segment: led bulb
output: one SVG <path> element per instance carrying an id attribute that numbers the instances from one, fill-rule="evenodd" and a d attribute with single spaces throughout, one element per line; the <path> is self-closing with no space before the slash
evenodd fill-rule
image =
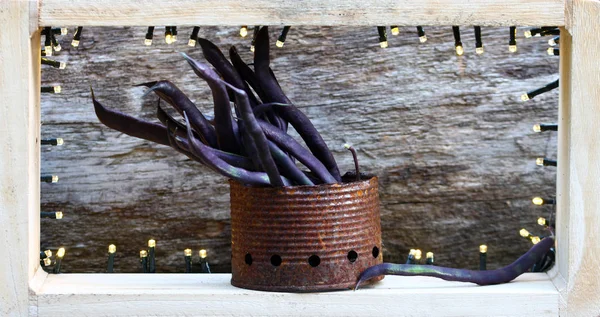
<path id="1" fill-rule="evenodd" d="M 535 124 L 533 127 L 533 131 L 536 132 L 541 132 L 541 126 L 539 124 Z"/>
<path id="2" fill-rule="evenodd" d="M 477 47 L 476 50 L 476 54 L 479 54 L 480 55 L 484 53 L 484 48 L 482 47 Z"/>
<path id="3" fill-rule="evenodd" d="M 110 244 L 108 248 L 108 253 L 114 254 L 116 251 L 116 246 L 114 244 Z"/>
<path id="4" fill-rule="evenodd" d="M 456 53 L 458 56 L 462 56 L 464 54 L 464 50 L 462 46 L 463 45 L 457 45 L 455 48 Z"/>
<path id="5" fill-rule="evenodd" d="M 420 43 L 424 43 L 427 42 L 428 39 L 426 35 L 422 35 L 424 36 L 420 36 L 419 39 Z"/>
<path id="6" fill-rule="evenodd" d="M 529 231 L 524 228 L 522 228 L 519 232 L 519 233 L 521 236 L 526 238 L 530 236 L 530 235 Z"/>
<path id="7" fill-rule="evenodd" d="M 487 253 L 487 249 L 488 249 L 487 245 L 483 245 L 485 244 L 479 246 L 479 252 L 482 253 Z"/>
<path id="8" fill-rule="evenodd" d="M 517 52 L 517 46 L 515 45 L 509 45 L 509 52 L 513 53 Z"/>
<path id="9" fill-rule="evenodd" d="M 144 43 L 147 47 L 148 46 L 152 45 L 152 39 L 145 39 Z"/>
<path id="10" fill-rule="evenodd" d="M 68 28 L 61 28 L 61 35 L 63 35 L 63 36 L 68 34 Z"/>
<path id="11" fill-rule="evenodd" d="M 250 51 L 253 52 L 255 51 L 255 46 L 253 45 L 250 46 Z"/>
<path id="12" fill-rule="evenodd" d="M 50 257 L 46 257 L 48 258 L 43 259 L 44 266 L 50 266 L 52 263 L 52 259 Z"/>
<path id="13" fill-rule="evenodd" d="M 60 178 L 56 175 L 52 175 L 52 183 L 57 183 L 59 179 Z"/>
<path id="14" fill-rule="evenodd" d="M 400 32 L 398 27 L 394 27 L 392 28 L 391 29 L 391 34 L 394 35 L 399 35 Z"/>
<path id="15" fill-rule="evenodd" d="M 147 257 L 148 255 L 147 251 L 145 250 L 141 250 L 140 253 L 140 257 L 143 258 Z"/>
<path id="16" fill-rule="evenodd" d="M 284 46 L 284 42 L 283 42 L 279 40 L 276 41 L 276 46 L 280 48 L 282 48 Z"/>
<path id="17" fill-rule="evenodd" d="M 420 249 L 416 249 L 415 252 L 415 258 L 416 260 L 420 260 L 422 257 L 422 251 Z"/>
<path id="18" fill-rule="evenodd" d="M 177 40 L 177 35 L 172 35 L 172 42 L 176 42 Z"/>
<path id="19" fill-rule="evenodd" d="M 240 36 L 244 38 L 245 37 L 248 35 L 248 31 L 247 26 L 242 26 L 240 29 L 240 33 L 239 31 Z"/>
<path id="20" fill-rule="evenodd" d="M 524 32 L 524 34 L 525 38 L 529 38 L 532 37 L 532 34 L 530 30 L 528 30 Z"/>
<path id="21" fill-rule="evenodd" d="M 184 252 L 184 256 L 189 257 L 193 256 L 192 255 L 192 250 L 190 249 L 185 249 Z"/>
<path id="22" fill-rule="evenodd" d="M 196 40 L 194 39 L 189 39 L 188 44 L 188 46 L 193 47 L 197 46 L 196 45 Z"/>
<path id="23" fill-rule="evenodd" d="M 387 48 L 388 46 L 388 41 L 383 41 L 381 42 L 380 43 L 380 47 L 383 48 Z"/>
<path id="24" fill-rule="evenodd" d="M 204 259 L 205 258 L 207 257 L 207 251 L 205 249 L 201 249 L 200 251 L 199 249 L 199 254 L 200 258 Z"/>
<path id="25" fill-rule="evenodd" d="M 63 258 L 65 254 L 65 249 L 66 248 L 62 247 L 58 249 L 56 256 L 59 258 Z"/>
<path id="26" fill-rule="evenodd" d="M 544 204 L 544 200 L 540 197 L 534 197 L 532 200 L 532 202 L 534 205 L 538 205 L 539 206 Z"/>
<path id="27" fill-rule="evenodd" d="M 45 250 L 44 253 L 46 256 L 47 257 L 52 257 L 52 253 L 53 254 L 51 250 Z"/>
<path id="28" fill-rule="evenodd" d="M 552 46 L 556 46 L 557 44 L 554 38 L 548 40 L 548 45 Z"/>
<path id="29" fill-rule="evenodd" d="M 173 36 L 169 34 L 165 35 L 165 42 L 168 44 L 172 44 L 173 42 Z"/>
<path id="30" fill-rule="evenodd" d="M 522 101 L 526 101 L 530 100 L 530 99 L 527 93 L 526 93 L 522 95 L 521 94 L 521 99 Z"/>
<path id="31" fill-rule="evenodd" d="M 541 226 L 546 226 L 546 222 L 547 223 L 545 218 L 544 217 L 540 217 L 537 219 L 537 223 Z"/>
<path id="32" fill-rule="evenodd" d="M 414 249 L 410 249 L 409 251 L 409 255 L 413 255 L 414 256 L 416 252 L 416 250 Z"/>
<path id="33" fill-rule="evenodd" d="M 150 239 L 149 241 L 148 239 L 148 247 L 152 247 L 151 248 L 156 246 L 156 241 L 154 239 Z"/>
<path id="34" fill-rule="evenodd" d="M 64 140 L 61 138 L 57 138 L 56 141 L 57 145 L 59 145 L 59 146 L 64 144 Z"/>
<path id="35" fill-rule="evenodd" d="M 44 53 L 45 51 L 46 56 L 52 56 L 52 47 L 51 45 L 49 46 L 45 46 Z"/>
<path id="36" fill-rule="evenodd" d="M 80 42 L 79 40 L 72 40 L 71 45 L 74 47 L 78 47 Z"/>
<path id="37" fill-rule="evenodd" d="M 60 62 L 59 67 L 59 69 L 65 69 L 66 67 L 66 63 L 64 62 Z"/>
<path id="38" fill-rule="evenodd" d="M 540 166 L 544 166 L 544 158 L 536 158 L 536 165 Z"/>
<path id="39" fill-rule="evenodd" d="M 542 239 L 538 236 L 533 236 L 532 238 L 531 236 L 531 241 L 534 245 L 540 242 L 541 240 Z"/>
<path id="40" fill-rule="evenodd" d="M 54 213 L 56 214 L 55 215 L 56 219 L 60 220 L 61 219 L 63 218 L 63 212 L 59 211 Z"/>
<path id="41" fill-rule="evenodd" d="M 58 52 L 61 51 L 62 48 L 60 44 L 56 44 L 58 45 L 54 46 L 54 50 Z"/>
<path id="42" fill-rule="evenodd" d="M 547 54 L 553 56 L 554 54 L 554 48 L 551 47 L 547 49 Z"/>
<path id="43" fill-rule="evenodd" d="M 427 252 L 426 254 L 426 258 L 429 259 L 433 259 L 434 255 L 434 253 L 432 252 Z"/>

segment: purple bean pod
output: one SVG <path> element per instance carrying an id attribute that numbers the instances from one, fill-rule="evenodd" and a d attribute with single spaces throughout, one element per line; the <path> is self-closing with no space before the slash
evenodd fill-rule
<path id="1" fill-rule="evenodd" d="M 385 263 L 371 267 L 362 272 L 354 289 L 358 289 L 361 283 L 372 278 L 383 275 L 422 276 L 435 277 L 450 281 L 471 282 L 480 285 L 490 285 L 506 283 L 511 281 L 528 270 L 538 261 L 543 257 L 554 244 L 554 239 L 547 237 L 536 244 L 527 252 L 512 263 L 500 269 L 479 271 L 442 267 L 430 265 L 399 264 Z"/>
<path id="2" fill-rule="evenodd" d="M 274 160 L 279 168 L 282 175 L 290 179 L 296 185 L 315 185 L 295 164 L 290 157 L 275 144 L 271 141 L 268 141 L 269 148 Z"/>

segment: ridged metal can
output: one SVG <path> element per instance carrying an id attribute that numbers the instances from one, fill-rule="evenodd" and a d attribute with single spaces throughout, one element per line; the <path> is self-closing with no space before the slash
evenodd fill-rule
<path id="1" fill-rule="evenodd" d="M 338 290 L 352 288 L 361 272 L 371 266 L 382 263 L 382 248 L 379 199 L 377 177 L 366 180 L 339 184 L 275 188 L 247 186 L 230 180 L 232 244 L 232 285 L 243 288 L 268 291 L 303 292 Z"/>

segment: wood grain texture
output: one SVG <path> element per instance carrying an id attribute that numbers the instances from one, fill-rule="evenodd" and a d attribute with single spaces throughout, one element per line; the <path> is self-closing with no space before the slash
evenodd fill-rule
<path id="1" fill-rule="evenodd" d="M 560 134 L 561 145 L 567 152 L 561 153 L 566 163 L 559 176 L 560 185 L 559 192 L 561 215 L 559 245 L 563 253 L 559 257 L 568 264 L 559 267 L 567 287 L 562 291 L 563 302 L 567 306 L 561 308 L 561 316 L 596 316 L 600 314 L 600 278 L 598 274 L 598 259 L 600 255 L 600 181 L 600 90 L 597 85 L 600 81 L 599 63 L 600 57 L 600 45 L 598 16 L 600 16 L 600 0 L 574 0 L 572 10 L 573 17 L 570 31 L 571 35 L 564 40 L 568 48 L 566 57 L 572 59 L 561 75 L 568 83 L 570 90 L 561 96 L 561 119 L 565 124 L 565 131 Z"/>
<path id="2" fill-rule="evenodd" d="M 150 279 L 146 276 L 135 274 L 104 275 L 90 274 L 51 275 L 46 280 L 38 296 L 40 316 L 64 316 L 66 308 L 71 316 L 187 316 L 191 315 L 216 316 L 413 316 L 558 316 L 558 294 L 546 274 L 525 274 L 512 283 L 481 287 L 469 283 L 451 282 L 425 277 L 388 277 L 374 286 L 356 291 L 345 291 L 302 294 L 251 291 L 232 287 L 229 283 L 231 276 L 227 274 L 198 275 L 180 274 L 156 274 Z"/>
<path id="3" fill-rule="evenodd" d="M 415 0 L 337 0 L 333 1 L 311 0 L 298 1 L 292 0 L 214 0 L 198 2 L 193 0 L 161 1 L 157 0 L 145 1 L 126 0 L 122 1 L 106 0 L 40 0 L 39 22 L 41 26 L 56 25 L 123 26 L 148 25 L 251 25 L 255 24 L 284 25 L 322 25 L 326 26 L 363 25 L 387 25 L 391 24 L 404 25 L 477 25 L 500 26 L 525 25 L 564 25 L 565 5 L 563 0 L 529 0 L 525 3 L 518 0 L 478 0 L 474 1 L 450 0 L 425 1 Z"/>
<path id="4" fill-rule="evenodd" d="M 552 207 L 535 207 L 530 203 L 533 196 L 552 197 L 555 192 L 555 169 L 535 167 L 536 156 L 556 156 L 556 133 L 533 133 L 532 124 L 557 121 L 557 90 L 523 103 L 519 95 L 556 79 L 558 58 L 546 56 L 547 38 L 522 39 L 520 28 L 517 54 L 508 53 L 508 28 L 483 28 L 485 55 L 475 55 L 472 28 L 462 28 L 465 57 L 455 57 L 451 27 L 426 29 L 430 41 L 419 45 L 415 28 L 402 28 L 399 36 L 390 38 L 390 49 L 379 49 L 375 28 L 292 27 L 284 48 L 272 51 L 274 71 L 288 96 L 310 117 L 332 150 L 343 172 L 353 169 L 352 157 L 342 146 L 346 141 L 357 147 L 361 167 L 380 177 L 384 261 L 404 262 L 410 247 L 434 252 L 440 265 L 477 268 L 479 243 L 489 245 L 488 267 L 493 268 L 510 263 L 531 246 L 517 234 L 522 226 L 539 235 L 545 234 L 535 220 L 551 213 Z M 107 246 L 111 243 L 117 244 L 116 272 L 135 272 L 138 268 L 138 253 L 150 238 L 157 238 L 158 272 L 184 272 L 183 248 L 208 249 L 211 263 L 217 272 L 228 272 L 230 263 L 230 228 L 228 210 L 228 188 L 225 180 L 171 149 L 129 137 L 102 126 L 94 115 L 89 90 L 91 84 L 98 99 L 104 104 L 147 119 L 154 119 L 156 97 L 141 98 L 145 90 L 132 84 L 161 79 L 172 80 L 210 115 L 212 102 L 207 85 L 195 76 L 177 52 L 182 51 L 201 59 L 200 49 L 185 46 L 191 28 L 179 28 L 179 44 L 168 46 L 160 39 L 161 27 L 156 30 L 155 45 L 143 46 L 145 27 L 95 28 L 85 28 L 79 49 L 69 48 L 70 34 L 62 40 L 64 49 L 55 59 L 68 62 L 66 70 L 43 69 L 43 84 L 62 84 L 63 94 L 42 96 L 42 137 L 64 137 L 64 147 L 42 147 L 42 173 L 55 173 L 61 178 L 57 184 L 42 184 L 42 210 L 64 210 L 65 220 L 42 220 L 42 248 L 68 247 L 63 267 L 65 272 L 104 272 Z M 239 38 L 237 28 L 202 27 L 200 35 L 214 41 L 223 50 L 235 43 L 245 59 L 250 61 L 249 40 Z"/>
<path id="5" fill-rule="evenodd" d="M 24 316 L 28 313 L 29 291 L 28 284 L 39 264 L 39 239 L 40 232 L 39 221 L 39 159 L 40 111 L 39 107 L 40 55 L 39 32 L 29 33 L 30 7 L 28 2 L 20 1 L 0 1 L 0 24 L 3 30 L 0 36 L 0 95 L 2 99 L 0 105 L 0 190 L 0 252 L 3 256 L 0 266 L 0 316 Z"/>

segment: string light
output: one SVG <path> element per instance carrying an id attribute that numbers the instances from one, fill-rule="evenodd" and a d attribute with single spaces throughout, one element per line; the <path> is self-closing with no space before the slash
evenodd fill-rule
<path id="1" fill-rule="evenodd" d="M 49 250 L 41 251 L 40 254 L 40 259 L 42 259 L 52 257 L 53 254 L 51 250 L 47 249 Z"/>
<path id="2" fill-rule="evenodd" d="M 417 262 L 418 264 L 421 260 L 422 256 L 422 251 L 420 249 L 416 249 L 415 252 L 414 256 L 416 264 Z"/>
<path id="3" fill-rule="evenodd" d="M 517 33 L 516 26 L 511 26 L 509 29 L 509 52 L 513 53 L 517 52 L 516 31 Z"/>
<path id="4" fill-rule="evenodd" d="M 56 85 L 58 86 L 42 86 L 41 89 L 41 93 L 52 93 L 57 94 L 62 92 L 62 89 L 60 85 Z"/>
<path id="5" fill-rule="evenodd" d="M 202 273 L 211 273 L 210 267 L 208 263 L 207 256 L 207 252 L 205 249 L 201 249 L 200 251 L 199 249 L 200 265 L 200 269 Z"/>
<path id="6" fill-rule="evenodd" d="M 45 37 L 44 48 L 45 56 L 52 56 L 53 54 L 51 27 L 45 27 L 44 31 Z"/>
<path id="7" fill-rule="evenodd" d="M 487 245 L 483 244 L 479 246 L 479 270 L 486 270 L 487 268 L 487 252 L 488 248 Z"/>
<path id="8" fill-rule="evenodd" d="M 41 218 L 54 219 L 60 220 L 63 218 L 63 214 L 61 211 L 57 211 L 55 212 L 40 212 L 40 216 Z"/>
<path id="9" fill-rule="evenodd" d="M 379 43 L 381 48 L 387 48 L 388 46 L 388 42 L 387 38 L 386 27 L 384 26 L 379 26 L 377 27 L 379 38 Z"/>
<path id="10" fill-rule="evenodd" d="M 46 266 L 50 266 L 52 263 L 52 259 L 49 257 L 45 258 L 43 260 L 43 265 Z"/>
<path id="11" fill-rule="evenodd" d="M 559 42 L 560 36 L 557 36 L 548 40 L 548 45 L 552 46 L 556 46 Z"/>
<path id="12" fill-rule="evenodd" d="M 541 158 L 536 158 L 536 165 L 541 166 L 557 166 L 557 161 L 553 160 L 545 159 L 547 158 L 539 157 Z"/>
<path id="13" fill-rule="evenodd" d="M 553 131 L 558 131 L 558 125 L 556 124 L 535 124 L 533 127 L 533 131 L 536 132 Z"/>
<path id="14" fill-rule="evenodd" d="M 452 26 L 455 43 L 455 49 L 456 55 L 461 56 L 464 54 L 464 50 L 462 45 L 460 33 L 460 30 L 458 26 Z"/>
<path id="15" fill-rule="evenodd" d="M 191 273 L 192 271 L 192 250 L 190 249 L 186 249 L 184 250 L 185 268 L 185 273 Z"/>
<path id="16" fill-rule="evenodd" d="M 172 27 L 168 26 L 166 26 L 165 29 L 165 41 L 167 44 L 171 44 L 175 42 L 174 36 L 173 34 Z"/>
<path id="17" fill-rule="evenodd" d="M 171 27 L 172 35 L 173 42 L 176 42 L 177 40 L 177 36 L 178 34 L 176 25 Z"/>
<path id="18" fill-rule="evenodd" d="M 538 37 L 542 36 L 553 35 L 559 35 L 560 31 L 557 27 L 542 27 L 540 28 L 533 28 L 525 31 L 523 35 L 527 38 L 530 38 L 534 36 Z"/>
<path id="19" fill-rule="evenodd" d="M 417 33 L 419 37 L 419 41 L 422 43 L 425 43 L 427 41 L 427 37 L 422 26 L 417 26 Z"/>
<path id="20" fill-rule="evenodd" d="M 66 67 L 66 63 L 57 61 L 42 57 L 41 60 L 41 64 L 44 65 L 52 66 L 52 67 L 60 69 L 65 69 Z"/>
<path id="21" fill-rule="evenodd" d="M 146 33 L 144 43 L 147 47 L 148 46 L 152 45 L 153 39 L 153 35 L 155 27 L 153 26 L 149 26 Z"/>
<path id="22" fill-rule="evenodd" d="M 47 30 L 50 30 L 50 34 L 55 35 L 63 35 L 63 36 L 68 34 L 68 28 L 55 28 L 47 27 L 43 29 L 41 34 L 43 35 L 47 35 Z"/>
<path id="23" fill-rule="evenodd" d="M 284 27 L 276 42 L 276 46 L 280 48 L 282 48 L 283 47 L 288 33 L 291 27 L 292 26 L 284 26 Z"/>
<path id="24" fill-rule="evenodd" d="M 433 265 L 434 261 L 434 253 L 432 252 L 427 252 L 426 255 L 426 264 L 429 265 Z"/>
<path id="25" fill-rule="evenodd" d="M 242 38 L 245 38 L 248 34 L 248 30 L 247 26 L 243 25 L 245 26 L 241 26 L 239 33 Z"/>
<path id="26" fill-rule="evenodd" d="M 155 273 L 156 271 L 155 252 L 156 242 L 154 239 L 150 239 L 149 241 L 148 239 L 148 248 L 149 246 L 148 255 L 148 272 L 151 273 Z"/>
<path id="27" fill-rule="evenodd" d="M 108 248 L 108 258 L 107 269 L 107 273 L 113 273 L 114 261 L 114 259 L 116 251 L 116 247 L 114 244 L 110 244 Z"/>
<path id="28" fill-rule="evenodd" d="M 41 182 L 50 183 L 57 183 L 59 179 L 60 178 L 56 175 L 42 175 L 40 178 Z"/>
<path id="29" fill-rule="evenodd" d="M 148 253 L 146 250 L 142 250 L 141 249 L 140 254 L 141 272 L 144 273 L 148 273 Z"/>
<path id="30" fill-rule="evenodd" d="M 255 26 L 254 28 L 252 41 L 251 42 L 250 51 L 253 52 L 255 51 L 255 42 L 257 38 L 258 34 L 260 30 L 260 26 Z"/>
<path id="31" fill-rule="evenodd" d="M 81 39 L 81 35 L 83 27 L 82 26 L 78 26 L 73 38 L 71 45 L 74 47 L 78 47 Z"/>
<path id="32" fill-rule="evenodd" d="M 195 47 L 197 42 L 198 35 L 200 28 L 200 27 L 195 26 L 197 27 L 194 27 L 189 39 L 188 44 L 188 46 L 193 47 Z"/>
<path id="33" fill-rule="evenodd" d="M 56 263 L 53 270 L 53 273 L 58 274 L 60 273 L 61 266 L 65 253 L 66 252 L 64 247 L 60 247 L 62 248 L 59 248 L 56 254 Z"/>
<path id="34" fill-rule="evenodd" d="M 476 53 L 479 54 L 479 55 L 484 53 L 484 50 L 481 37 L 481 27 L 479 26 L 474 26 L 474 30 L 476 43 Z"/>
<path id="35" fill-rule="evenodd" d="M 553 227 L 553 223 L 550 223 L 547 219 L 543 217 L 539 217 L 537 220 L 538 225 L 545 227 L 543 228 Z"/>
<path id="36" fill-rule="evenodd" d="M 527 101 L 534 98 L 534 97 L 546 92 L 550 91 L 558 87 L 559 85 L 559 80 L 556 80 L 542 87 L 528 92 L 522 95 L 521 98 L 522 101 Z"/>
<path id="37" fill-rule="evenodd" d="M 531 200 L 533 204 L 538 206 L 545 205 L 553 205 L 557 202 L 553 199 L 546 199 L 539 197 L 535 197 Z"/>
<path id="38" fill-rule="evenodd" d="M 395 35 L 399 35 L 400 31 L 398 26 L 396 25 L 390 27 L 391 33 L 391 34 L 397 36 Z"/>
<path id="39" fill-rule="evenodd" d="M 60 52 L 62 48 L 61 46 L 56 39 L 57 38 L 53 35 L 55 34 L 51 34 L 51 39 L 52 45 L 55 51 Z"/>
<path id="40" fill-rule="evenodd" d="M 52 138 L 50 139 L 42 139 L 41 141 L 41 145 L 45 145 L 60 146 L 64 144 L 64 140 L 61 138 Z"/>
<path id="41" fill-rule="evenodd" d="M 548 55 L 553 56 L 559 56 L 560 54 L 559 48 L 555 48 L 551 47 L 547 49 L 547 51 Z"/>
<path id="42" fill-rule="evenodd" d="M 407 258 L 406 264 L 415 264 L 415 256 L 416 250 L 414 249 L 410 249 L 409 252 L 409 254 Z"/>

